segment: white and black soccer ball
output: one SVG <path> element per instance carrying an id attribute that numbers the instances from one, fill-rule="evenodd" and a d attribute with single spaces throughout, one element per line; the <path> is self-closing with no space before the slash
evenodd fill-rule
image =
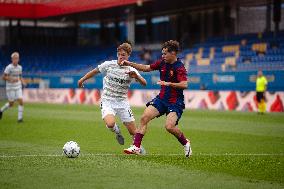
<path id="1" fill-rule="evenodd" d="M 63 147 L 63 153 L 66 157 L 71 158 L 75 158 L 79 156 L 80 152 L 80 147 L 77 143 L 73 141 L 70 141 L 66 143 Z"/>

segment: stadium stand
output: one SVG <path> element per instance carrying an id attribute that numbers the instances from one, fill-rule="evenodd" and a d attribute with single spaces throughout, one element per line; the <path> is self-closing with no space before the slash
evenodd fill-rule
<path id="1" fill-rule="evenodd" d="M 26 65 L 22 68 L 25 74 L 53 74 L 60 73 L 71 74 L 82 73 L 91 68 L 96 66 L 104 60 L 116 58 L 116 47 L 81 47 L 83 48 L 68 47 L 48 48 L 40 46 L 36 47 L 23 47 L 17 48 L 9 47 L 3 48 L 4 50 L 0 51 L 0 70 L 3 70 L 10 61 L 10 56 L 11 52 L 15 49 L 20 49 L 19 51 L 21 55 L 21 64 Z M 145 62 L 141 60 L 140 51 L 133 51 L 131 61 Z M 152 52 L 152 56 L 158 57 L 160 53 L 160 50 Z"/>
<path id="2" fill-rule="evenodd" d="M 212 38 L 203 43 L 194 45 L 193 48 L 184 50 L 182 54 L 185 64 L 190 67 L 190 71 L 194 73 L 212 72 L 229 71 L 252 71 L 260 69 L 265 70 L 278 70 L 283 69 L 284 63 L 284 32 L 280 32 L 277 37 L 273 37 L 273 33 L 256 34 L 252 34 L 229 36 L 226 38 Z"/>
<path id="3" fill-rule="evenodd" d="M 183 50 L 180 55 L 184 62 L 187 68 L 189 68 L 191 73 L 202 73 L 232 71 L 254 71 L 259 69 L 266 70 L 281 70 L 284 66 L 284 32 L 280 32 L 276 38 L 273 35 L 273 33 L 251 34 L 229 36 L 226 38 L 209 38 L 206 42 L 194 45 L 193 48 Z M 107 59 L 116 58 L 116 50 L 114 46 L 100 47 L 63 47 L 51 48 L 39 46 L 39 47 L 31 46 L 33 47 L 26 47 L 18 48 L 21 54 L 21 62 L 24 66 L 24 73 L 29 74 L 46 74 L 65 73 L 67 74 L 82 73 Z M 3 47 L 0 53 L 0 70 L 3 70 L 10 60 L 10 53 L 16 48 L 10 47 Z M 141 52 L 139 51 L 133 51 L 131 59 L 132 61 L 145 62 L 140 56 Z M 160 49 L 152 52 L 153 59 L 160 58 Z"/>

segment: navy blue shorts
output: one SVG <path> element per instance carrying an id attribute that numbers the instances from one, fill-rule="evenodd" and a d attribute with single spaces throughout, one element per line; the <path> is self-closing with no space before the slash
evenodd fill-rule
<path id="1" fill-rule="evenodd" d="M 150 105 L 154 106 L 159 112 L 160 114 L 156 117 L 159 117 L 165 114 L 167 115 L 171 112 L 176 112 L 178 118 L 176 122 L 176 125 L 178 125 L 178 123 L 183 113 L 184 105 L 182 104 L 170 104 L 163 102 L 160 98 L 156 97 L 146 104 L 147 108 Z"/>

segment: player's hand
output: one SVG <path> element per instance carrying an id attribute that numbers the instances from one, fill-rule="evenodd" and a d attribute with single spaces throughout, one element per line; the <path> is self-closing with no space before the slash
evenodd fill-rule
<path id="1" fill-rule="evenodd" d="M 126 74 L 128 74 L 130 78 L 134 78 L 137 79 L 138 77 L 137 73 L 134 71 L 127 71 Z"/>
<path id="2" fill-rule="evenodd" d="M 124 60 L 120 62 L 119 65 L 122 66 L 129 66 L 130 65 L 130 61 L 126 60 Z"/>
<path id="3" fill-rule="evenodd" d="M 168 82 L 163 81 L 159 80 L 157 83 L 158 85 L 165 86 L 169 86 L 170 83 Z"/>
<path id="4" fill-rule="evenodd" d="M 80 88 L 84 88 L 84 81 L 80 79 L 78 82 L 78 87 Z"/>
<path id="5" fill-rule="evenodd" d="M 12 83 L 15 83 L 19 81 L 19 79 L 17 78 L 11 78 L 8 80 Z"/>

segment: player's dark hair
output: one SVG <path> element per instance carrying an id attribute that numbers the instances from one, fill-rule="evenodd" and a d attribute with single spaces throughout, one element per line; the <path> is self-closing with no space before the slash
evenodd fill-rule
<path id="1" fill-rule="evenodd" d="M 166 41 L 162 46 L 162 49 L 166 48 L 168 51 L 168 52 L 172 52 L 173 51 L 177 53 L 179 52 L 179 42 L 175 40 L 168 40 L 170 41 Z"/>
<path id="2" fill-rule="evenodd" d="M 122 43 L 122 44 L 118 46 L 117 51 L 118 53 L 118 51 L 122 50 L 126 51 L 128 55 L 130 55 L 132 51 L 131 43 L 130 45 L 129 43 L 125 42 L 126 43 Z"/>

